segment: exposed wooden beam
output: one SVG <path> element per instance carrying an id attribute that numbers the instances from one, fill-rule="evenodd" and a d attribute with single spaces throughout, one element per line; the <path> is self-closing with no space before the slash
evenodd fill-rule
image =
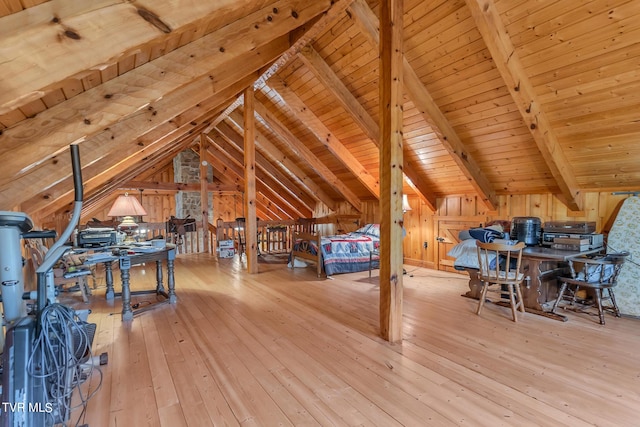
<path id="1" fill-rule="evenodd" d="M 214 144 L 209 146 L 207 152 L 207 157 L 210 163 L 220 174 L 229 175 L 244 189 L 243 168 L 234 162 L 235 159 L 231 159 L 227 153 L 215 144 L 217 138 L 220 138 L 220 135 L 212 132 Z M 292 212 L 285 210 L 277 203 L 278 199 L 277 194 L 260 182 L 257 182 L 257 188 L 260 194 L 256 197 L 263 202 L 259 209 L 270 213 L 270 217 L 276 219 L 286 219 L 293 218 Z M 243 199 L 239 204 L 243 205 Z M 244 194 L 241 190 L 240 194 Z M 260 197 L 262 193 L 264 197 Z"/>
<path id="2" fill-rule="evenodd" d="M 148 156 L 148 161 L 142 163 L 142 168 L 131 168 L 119 169 L 119 172 L 96 188 L 92 186 L 93 190 L 85 193 L 85 201 L 83 204 L 83 212 L 88 212 L 98 206 L 102 205 L 105 199 L 109 197 L 118 187 L 121 182 L 134 179 L 147 169 L 152 168 L 154 164 L 171 159 L 181 151 L 182 151 L 193 143 L 192 139 L 186 138 L 182 140 L 177 140 Z M 44 213 L 54 213 L 53 209 L 59 201 L 48 206 L 40 212 Z"/>
<path id="3" fill-rule="evenodd" d="M 3 89 L 0 95 L 0 114 L 42 96 L 49 88 L 54 87 L 70 76 L 80 75 L 87 70 L 99 70 L 155 43 L 161 43 L 171 35 L 189 31 L 197 27 L 206 27 L 214 29 L 224 22 L 245 22 L 233 31 L 248 43 L 253 43 L 258 32 L 273 31 L 282 21 L 291 21 L 291 27 L 287 32 L 329 8 L 331 3 L 327 0 L 320 0 L 312 2 L 293 1 L 218 0 L 214 2 L 194 2 L 190 0 L 178 0 L 170 2 L 153 2 L 152 13 L 137 3 L 106 1 L 91 1 L 91 6 L 71 6 L 67 4 L 41 5 L 4 18 L 3 25 L 21 31 L 0 31 L 6 60 L 0 61 L 0 75 L 12 77 L 3 81 Z M 224 45 L 227 55 L 234 50 L 225 43 L 227 38 L 221 38 L 210 47 L 217 50 Z M 223 31 L 235 25 L 231 24 L 215 32 Z M 24 56 L 26 50 L 32 53 Z M 186 66 L 183 72 L 188 73 Z M 50 67 L 54 63 L 59 66 Z"/>
<path id="4" fill-rule="evenodd" d="M 376 146 L 379 147 L 379 126 L 350 91 L 333 71 L 330 67 L 312 46 L 308 46 L 300 52 L 299 57 L 314 73 L 319 80 L 324 84 L 325 89 L 332 93 L 336 99 L 349 114 Z M 416 168 L 409 167 L 408 155 L 409 149 L 404 146 L 403 161 L 403 171 L 418 193 L 423 201 L 432 211 L 436 211 L 436 198 L 423 178 L 418 172 Z"/>
<path id="5" fill-rule="evenodd" d="M 201 185 L 200 183 L 177 183 L 150 181 L 126 181 L 118 184 L 118 189 L 133 189 L 154 190 L 166 192 L 175 192 L 182 191 L 195 192 L 200 191 Z M 213 183 L 207 182 L 206 186 L 207 192 L 218 192 L 222 191 L 227 192 L 242 192 L 242 187 L 235 185 L 228 185 L 217 183 Z"/>
<path id="6" fill-rule="evenodd" d="M 242 168 L 229 162 L 226 154 L 218 147 L 213 145 L 209 146 L 205 155 L 213 169 L 215 174 L 220 176 L 225 185 L 231 185 L 236 182 L 240 190 L 233 195 L 243 195 L 244 185 L 242 175 Z M 267 218 L 275 220 L 286 218 L 291 218 L 288 213 L 281 210 L 278 206 L 271 202 L 270 194 L 268 192 L 266 197 L 259 193 L 256 198 L 257 202 L 257 210 L 260 214 L 261 218 Z M 214 143 L 216 138 L 220 136 L 215 134 L 213 139 Z M 244 202 L 240 199 L 240 206 Z M 260 187 L 260 183 L 258 183 L 258 188 Z"/>
<path id="7" fill-rule="evenodd" d="M 298 157 L 309 164 L 325 181 L 339 192 L 357 211 L 362 212 L 362 207 L 359 198 L 321 162 L 317 158 L 302 142 L 298 141 L 296 137 L 265 107 L 260 102 L 256 102 L 256 113 L 263 119 L 267 126 L 271 129 L 281 138 L 286 141 Z"/>
<path id="8" fill-rule="evenodd" d="M 224 170 L 237 176 L 244 189 L 243 153 L 235 146 L 231 147 L 226 137 L 214 129 L 208 135 L 212 142 L 208 149 L 209 152 L 217 155 L 221 158 L 226 160 L 224 164 Z M 310 212 L 306 207 L 301 209 L 291 204 L 291 201 L 284 197 L 280 193 L 277 186 L 272 187 L 264 183 L 258 174 L 258 179 L 256 183 L 257 191 L 267 196 L 278 213 L 278 218 L 282 218 L 286 219 L 309 216 Z"/>
<path id="9" fill-rule="evenodd" d="M 300 201 L 286 186 L 288 180 L 280 181 L 274 178 L 261 167 L 256 168 L 256 177 L 262 183 L 280 196 L 279 204 L 283 203 L 298 212 L 310 212 L 312 211 L 310 206 Z M 244 142 L 242 136 L 221 124 L 209 134 L 214 134 L 219 136 L 216 140 L 216 144 L 240 165 L 243 165 Z"/>
<path id="10" fill-rule="evenodd" d="M 306 105 L 297 95 L 294 91 L 287 87 L 285 82 L 278 76 L 273 76 L 267 83 L 271 94 L 281 97 L 284 107 L 290 111 L 288 112 L 299 119 L 311 132 L 323 146 L 337 158 L 377 199 L 379 196 L 379 183 L 343 144 Z"/>
<path id="11" fill-rule="evenodd" d="M 553 128 L 546 115 L 533 86 L 504 26 L 493 0 L 465 0 L 478 29 L 506 85 L 545 161 L 555 179 L 560 190 L 560 194 L 556 195 L 570 210 L 579 211 L 583 209 L 584 199 L 577 182 L 572 172 L 572 168 L 559 144 Z"/>
<path id="12" fill-rule="evenodd" d="M 65 150 L 70 141 L 83 141 L 119 123 L 123 118 L 140 117 L 147 130 L 164 122 L 235 82 L 239 76 L 260 69 L 277 58 L 289 47 L 288 32 L 327 9 L 331 3 L 325 0 L 311 3 L 300 0 L 296 0 L 292 3 L 282 0 L 283 11 L 295 8 L 296 14 L 273 14 L 271 6 L 234 22 L 212 33 L 103 84 L 99 87 L 85 92 L 28 120 L 0 134 L 0 155 L 10 150 L 15 161 L 7 166 L 7 172 L 0 177 L 0 187 Z M 167 94 L 171 94 L 172 102 L 167 103 Z M 28 144 L 37 137 L 37 144 Z M 214 74 L 211 70 L 224 70 Z M 143 116 L 153 114 L 151 119 Z M 39 130 L 34 136 L 33 129 Z"/>
<path id="13" fill-rule="evenodd" d="M 303 32 L 284 53 L 254 82 L 254 90 L 258 91 L 262 89 L 267 80 L 288 63 L 291 59 L 295 58 L 298 52 L 306 46 L 310 44 L 318 37 L 332 24 L 339 18 L 343 17 L 353 0 L 333 0 L 330 8 L 323 14 L 318 16 L 308 29 L 300 27 L 291 34 Z M 212 129 L 214 125 L 225 119 L 229 114 L 243 104 L 242 94 L 238 97 L 220 117 L 216 118 L 213 125 L 204 132 L 207 133 Z"/>
<path id="14" fill-rule="evenodd" d="M 381 188 L 380 207 L 380 325 L 382 338 L 394 343 L 401 342 L 402 338 L 403 268 L 403 247 L 402 243 L 403 233 L 402 190 L 403 140 L 402 136 L 403 100 L 403 0 L 389 0 L 381 2 L 380 31 L 380 77 L 379 81 L 380 91 L 380 170 Z"/>
<path id="15" fill-rule="evenodd" d="M 295 162 L 281 151 L 265 136 L 261 132 L 257 132 L 256 135 L 258 146 L 264 153 L 280 166 L 294 176 L 300 186 L 316 201 L 322 202 L 331 210 L 335 209 L 335 202 L 314 182 L 312 178 L 305 174 Z M 236 128 L 243 128 L 242 115 L 236 111 L 229 115 L 228 122 L 234 124 Z M 315 203 L 306 202 L 313 212 L 315 208 Z M 302 201 L 306 198 L 301 194 L 298 194 Z"/>
<path id="16" fill-rule="evenodd" d="M 199 173 L 200 187 L 199 189 L 200 193 L 201 215 L 201 227 L 203 231 L 203 244 L 205 253 L 209 253 L 209 233 L 207 232 L 209 225 L 209 203 L 208 180 L 208 163 L 204 154 L 208 143 L 205 133 L 201 133 L 199 140 Z"/>
<path id="17" fill-rule="evenodd" d="M 379 126 L 355 97 L 315 49 L 310 44 L 300 51 L 298 56 L 322 83 L 324 87 L 333 94 L 335 98 L 350 115 L 368 137 L 377 145 L 379 142 Z"/>
<path id="18" fill-rule="evenodd" d="M 184 138 L 190 140 L 220 112 L 215 109 L 256 78 L 259 71 L 246 75 L 230 86 L 221 90 L 200 104 L 192 106 L 183 113 L 164 123 L 148 132 L 145 131 L 145 121 L 154 119 L 153 111 L 148 111 L 145 116 L 126 119 L 83 143 L 81 153 L 86 193 L 98 188 L 118 174 L 122 170 L 144 161 L 147 156 L 170 145 L 174 140 Z M 28 191 L 8 197 L 25 199 L 24 209 L 30 212 L 36 212 L 46 207 L 48 211 L 61 208 L 72 201 L 73 191 L 70 160 L 65 156 L 61 156 L 52 164 L 40 167 L 14 181 L 13 185 L 5 191 L 18 191 L 22 185 L 34 185 Z M 183 102 L 168 95 L 167 102 Z"/>
<path id="19" fill-rule="evenodd" d="M 488 180 L 466 148 L 464 144 L 438 106 L 405 57 L 403 56 L 404 89 L 443 145 L 484 202 L 490 209 L 495 210 L 498 205 L 498 197 Z M 362 34 L 366 36 L 374 46 L 378 46 L 380 38 L 377 23 L 378 19 L 368 5 L 365 0 L 355 0 L 350 8 L 356 24 L 360 27 Z M 417 186 L 420 181 L 414 181 Z"/>
<path id="20" fill-rule="evenodd" d="M 310 210 L 314 209 L 316 201 L 304 191 L 300 189 L 298 183 L 293 180 L 286 174 L 280 171 L 272 162 L 259 152 L 257 150 L 256 155 L 256 164 L 259 170 L 265 174 L 264 176 L 276 181 L 281 185 L 283 191 L 286 193 L 298 203 L 302 203 Z M 244 145 L 242 141 L 242 136 L 243 128 L 239 129 L 228 123 L 231 122 L 230 117 L 227 120 L 219 124 L 216 129 L 228 138 L 236 143 L 241 150 L 244 150 Z M 256 141 L 263 141 L 264 137 L 261 133 L 256 130 Z"/>
<path id="21" fill-rule="evenodd" d="M 245 216 L 245 232 L 247 267 L 247 271 L 251 274 L 258 273 L 257 246 L 256 200 L 256 165 L 255 134 L 255 117 L 254 113 L 255 95 L 253 87 L 251 86 L 244 91 L 244 145 L 243 149 L 244 157 L 244 176 L 245 190 L 244 194 Z"/>

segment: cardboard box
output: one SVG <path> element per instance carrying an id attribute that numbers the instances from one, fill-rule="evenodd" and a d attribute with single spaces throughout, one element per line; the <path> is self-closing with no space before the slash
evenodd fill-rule
<path id="1" fill-rule="evenodd" d="M 235 250 L 234 248 L 228 249 L 223 249 L 221 248 L 219 252 L 219 257 L 222 258 L 233 258 L 235 254 Z"/>
<path id="2" fill-rule="evenodd" d="M 222 249 L 233 249 L 234 247 L 234 240 L 220 240 L 219 243 L 219 248 Z"/>

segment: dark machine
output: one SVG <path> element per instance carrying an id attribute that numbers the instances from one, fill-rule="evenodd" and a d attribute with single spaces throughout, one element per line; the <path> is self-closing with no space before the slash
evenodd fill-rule
<path id="1" fill-rule="evenodd" d="M 71 151 L 75 196 L 73 213 L 69 224 L 58 240 L 53 244 L 36 272 L 37 291 L 25 293 L 21 239 L 42 238 L 55 238 L 57 233 L 49 231 L 32 231 L 33 223 L 26 213 L 0 211 L 0 287 L 6 332 L 3 342 L 1 382 L 2 386 L 2 404 L 0 408 L 0 427 L 23 426 L 35 427 L 67 424 L 71 417 L 72 395 L 83 392 L 79 386 L 88 380 L 96 369 L 91 351 L 96 325 L 87 322 L 88 310 L 81 312 L 57 303 L 53 278 L 53 267 L 70 248 L 64 245 L 69 239 L 80 217 L 83 193 L 78 145 L 71 145 Z M 84 406 L 89 396 L 76 396 Z M 36 303 L 26 304 L 30 300 Z"/>
<path id="2" fill-rule="evenodd" d="M 528 246 L 535 246 L 540 243 L 541 231 L 541 222 L 540 218 L 534 217 L 514 217 L 512 221 L 511 232 L 510 239 L 525 243 Z"/>
<path id="3" fill-rule="evenodd" d="M 110 246 L 116 245 L 117 241 L 117 234 L 116 230 L 112 228 L 101 227 L 99 228 L 88 228 L 78 231 L 77 236 L 77 246 L 84 248 L 90 248 Z"/>

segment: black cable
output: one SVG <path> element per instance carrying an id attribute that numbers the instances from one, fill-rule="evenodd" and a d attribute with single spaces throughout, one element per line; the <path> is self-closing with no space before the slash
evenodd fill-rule
<path id="1" fill-rule="evenodd" d="M 91 342 L 85 327 L 90 324 L 79 319 L 74 310 L 58 303 L 54 303 L 46 306 L 38 315 L 40 331 L 33 344 L 27 367 L 28 372 L 32 377 L 42 379 L 47 398 L 57 413 L 50 416 L 58 415 L 61 419 L 52 421 L 65 421 L 70 418 L 71 412 L 78 408 L 82 407 L 81 418 L 85 412 L 88 400 L 95 395 L 102 385 L 102 371 L 86 361 L 92 361 Z M 86 380 L 91 378 L 95 370 L 99 372 L 100 378 L 97 388 L 85 396 L 80 387 Z M 71 407 L 71 396 L 76 389 L 80 397 L 80 404 Z M 89 368 L 88 373 L 85 368 Z"/>

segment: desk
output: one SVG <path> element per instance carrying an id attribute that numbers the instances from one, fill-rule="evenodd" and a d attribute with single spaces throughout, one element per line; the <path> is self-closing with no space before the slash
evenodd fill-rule
<path id="1" fill-rule="evenodd" d="M 95 263 L 103 263 L 105 267 L 105 273 L 106 291 L 105 296 L 107 300 L 112 300 L 118 296 L 122 296 L 122 320 L 131 320 L 135 314 L 145 311 L 155 307 L 159 304 L 168 303 L 175 303 L 177 299 L 175 291 L 174 264 L 176 253 L 176 249 L 175 245 L 167 244 L 167 247 L 150 252 L 132 254 L 114 255 L 104 256 L 96 259 Z M 153 290 L 130 291 L 130 267 L 148 262 L 156 262 L 156 288 Z M 164 301 L 137 309 L 133 310 L 131 306 L 131 295 L 139 295 L 141 294 L 152 294 L 161 295 L 165 297 Z M 118 293 L 114 292 L 112 266 L 114 261 L 118 261 L 120 270 L 122 288 L 122 292 Z M 167 278 L 168 292 L 165 292 L 163 281 L 163 274 L 162 263 L 166 260 L 167 264 Z"/>
<path id="2" fill-rule="evenodd" d="M 598 248 L 580 252 L 578 251 L 560 250 L 542 246 L 531 246 L 523 249 L 522 264 L 522 270 L 525 276 L 525 281 L 522 289 L 525 311 L 563 321 L 567 320 L 566 316 L 550 312 L 553 304 L 557 298 L 558 290 L 557 277 L 568 272 L 567 259 L 574 256 L 588 255 L 600 252 L 604 248 Z M 470 275 L 469 285 L 470 289 L 464 296 L 476 299 L 480 297 L 482 285 L 478 277 L 478 269 L 464 268 Z"/>

